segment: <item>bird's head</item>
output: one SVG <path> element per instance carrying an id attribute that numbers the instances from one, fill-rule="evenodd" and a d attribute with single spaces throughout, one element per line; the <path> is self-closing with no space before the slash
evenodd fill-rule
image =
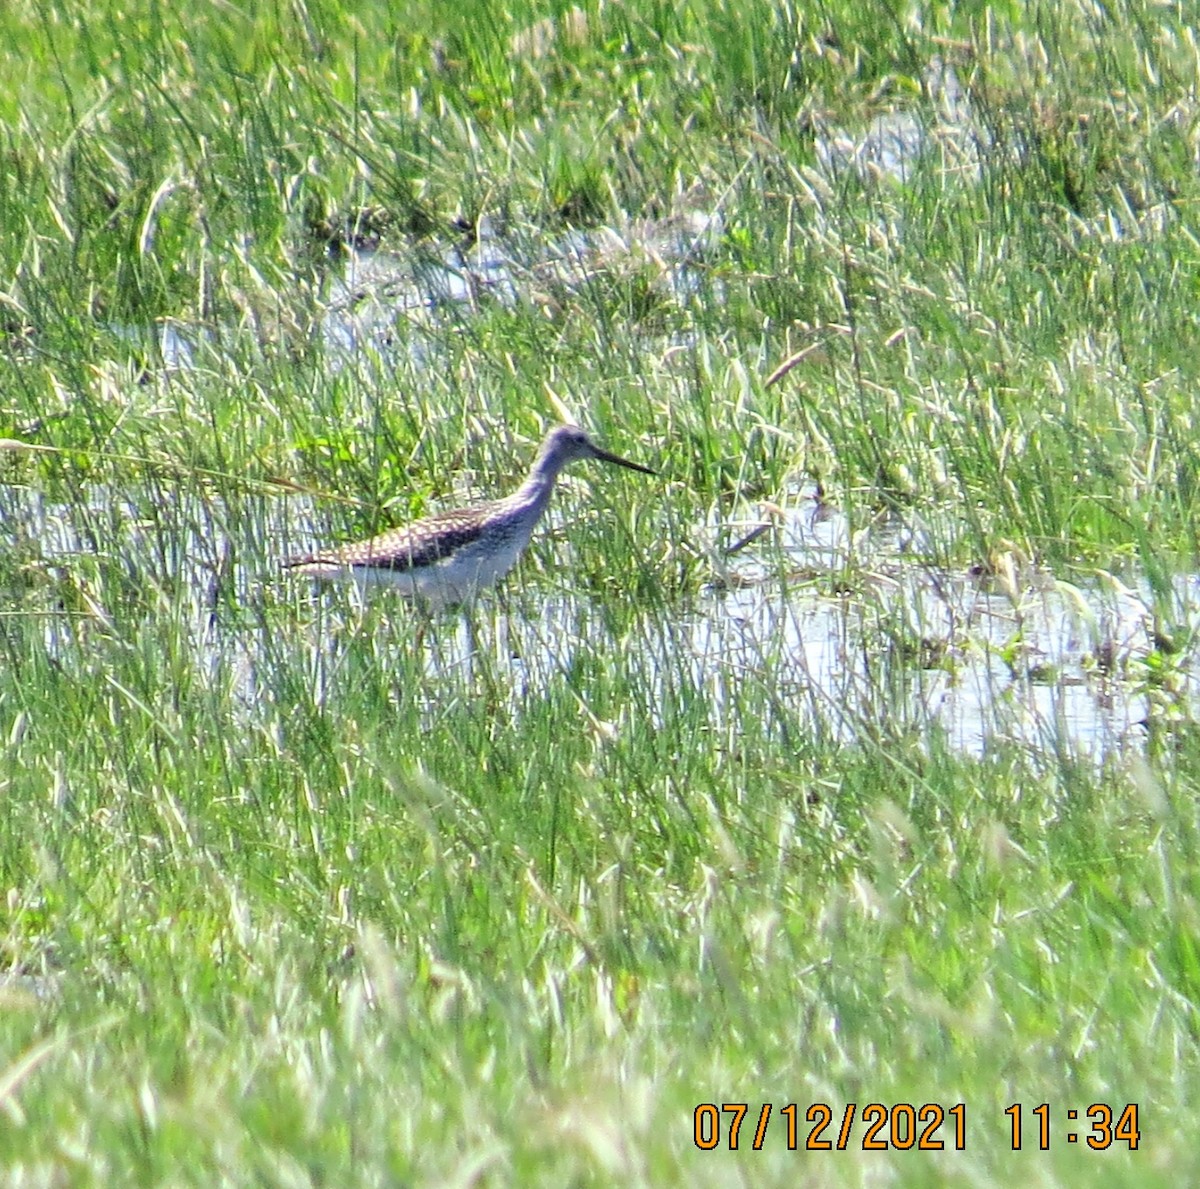
<path id="1" fill-rule="evenodd" d="M 543 444 L 542 457 L 556 470 L 574 461 L 582 459 L 596 459 L 646 474 L 655 475 L 655 471 L 640 464 L 624 459 L 597 446 L 582 428 L 571 425 L 561 425 L 550 431 Z"/>

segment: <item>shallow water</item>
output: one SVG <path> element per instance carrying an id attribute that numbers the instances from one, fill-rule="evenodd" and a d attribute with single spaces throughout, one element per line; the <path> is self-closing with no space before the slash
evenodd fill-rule
<path id="1" fill-rule="evenodd" d="M 917 114 L 916 107 L 899 105 L 879 115 L 862 127 L 826 129 L 815 141 L 818 171 L 830 180 L 850 170 L 862 176 L 905 182 L 920 163 L 930 159 L 943 171 L 960 175 L 977 171 L 979 146 L 987 143 L 987 130 L 976 120 L 953 67 L 935 58 L 921 81 L 928 101 Z"/>
<path id="2" fill-rule="evenodd" d="M 956 573 L 938 569 L 920 558 L 921 532 L 901 529 L 853 536 L 843 516 L 820 501 L 810 488 L 785 509 L 771 508 L 770 531 L 731 560 L 731 573 L 710 597 L 696 627 L 698 650 L 718 665 L 728 665 L 731 652 L 758 654 L 782 647 L 815 707 L 822 707 L 843 738 L 887 715 L 922 731 L 937 727 L 954 747 L 981 756 L 993 742 L 1014 741 L 1032 748 L 1067 747 L 1073 754 L 1097 757 L 1145 739 L 1143 724 L 1153 712 L 1149 662 L 1161 655 L 1148 583 L 1097 577 L 1081 584 L 1060 581 L 1046 570 L 1001 557 L 994 573 Z M 1200 586 L 1193 574 L 1176 577 L 1170 599 L 1175 634 L 1193 641 L 1200 602 Z M 1195 647 L 1171 659 L 1176 681 L 1171 697 L 1189 703 L 1197 698 Z M 854 582 L 849 595 L 820 593 L 843 579 Z"/>
<path id="3" fill-rule="evenodd" d="M 322 345 L 326 367 L 334 372 L 353 366 L 373 370 L 407 364 L 419 368 L 435 367 L 442 355 L 441 344 L 489 306 L 513 307 L 526 302 L 553 313 L 557 306 L 574 302 L 600 277 L 636 277 L 681 307 L 696 299 L 706 285 L 721 290 L 721 281 L 707 277 L 706 262 L 724 230 L 723 216 L 703 193 L 681 195 L 676 211 L 662 218 L 625 220 L 621 225 L 569 229 L 551 236 L 536 228 L 501 226 L 489 217 L 452 243 L 431 239 L 365 246 L 344 243 L 323 267 L 310 295 L 317 317 L 311 333 Z M 165 374 L 198 367 L 206 349 L 217 350 L 219 337 L 206 327 L 166 322 L 147 328 L 111 324 L 108 329 L 115 341 L 128 347 L 140 368 Z"/>
<path id="4" fill-rule="evenodd" d="M 573 229 L 556 238 L 531 237 L 497 227 L 490 219 L 480 222 L 469 244 L 427 245 L 419 251 L 365 250 L 346 249 L 341 267 L 332 275 L 321 332 L 328 359 L 335 369 L 366 357 L 393 360 L 404 357 L 421 366 L 435 361 L 441 324 L 468 318 L 488 302 L 511 308 L 524 301 L 551 307 L 586 288 L 598 273 L 616 273 L 649 266 L 657 284 L 682 305 L 700 292 L 702 259 L 720 236 L 723 221 L 716 212 L 688 209 L 665 219 L 632 221 L 620 228 Z"/>
<path id="5" fill-rule="evenodd" d="M 800 486 L 786 506 L 695 526 L 695 537 L 712 543 L 712 579 L 686 603 L 626 616 L 617 640 L 602 599 L 571 592 L 566 534 L 539 541 L 565 564 L 533 589 L 522 565 L 469 615 L 445 613 L 421 628 L 422 618 L 387 589 L 362 596 L 343 587 L 325 588 L 280 574 L 276 562 L 315 535 L 308 501 L 270 498 L 240 512 L 198 493 L 130 500 L 99 489 L 80 505 L 56 506 L 20 489 L 0 489 L 0 507 L 9 555 L 24 558 L 25 589 L 11 596 L 6 631 L 24 614 L 35 616 L 47 648 L 65 665 L 86 667 L 93 633 L 154 632 L 166 622 L 201 674 L 230 686 L 240 713 L 253 717 L 276 704 L 278 665 L 300 666 L 318 703 L 345 681 L 348 641 L 365 642 L 384 666 L 390 649 L 421 648 L 426 688 L 411 692 L 432 707 L 469 687 L 485 664 L 492 684 L 518 707 L 568 675 L 580 654 L 617 656 L 647 713 L 685 687 L 702 695 L 714 737 L 734 742 L 747 704 L 767 706 L 787 731 L 818 731 L 837 740 L 938 732 L 951 747 L 977 756 L 1002 743 L 1097 760 L 1145 744 L 1145 722 L 1161 712 L 1190 716 L 1198 699 L 1196 628 L 1200 621 L 1200 578 L 1180 574 L 1170 590 L 1170 620 L 1178 651 L 1164 657 L 1161 625 L 1146 582 L 1100 578 L 1069 584 L 1038 568 L 1002 560 L 992 575 L 939 571 L 913 553 L 922 535 L 896 526 L 859 534 L 810 487 Z M 563 500 L 541 533 L 568 526 L 571 501 Z M 277 556 L 264 556 L 263 541 L 282 542 Z"/>

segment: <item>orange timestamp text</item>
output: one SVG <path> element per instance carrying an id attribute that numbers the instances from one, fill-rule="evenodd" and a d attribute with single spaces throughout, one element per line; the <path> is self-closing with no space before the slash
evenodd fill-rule
<path id="1" fill-rule="evenodd" d="M 857 1103 L 847 1103 L 836 1120 L 834 1107 L 817 1101 L 804 1108 L 793 1102 L 778 1108 L 777 1113 L 772 1103 L 764 1103 L 743 1131 L 750 1111 L 749 1103 L 700 1103 L 694 1109 L 694 1143 L 702 1150 L 713 1150 L 725 1139 L 729 1150 L 736 1150 L 748 1135 L 752 1150 L 762 1150 L 773 1116 L 778 1119 L 774 1130 L 782 1130 L 787 1150 L 844 1151 L 852 1147 L 864 1150 L 945 1150 L 948 1144 L 957 1151 L 966 1148 L 967 1113 L 965 1104 L 954 1105 L 897 1103 L 890 1105 L 871 1103 L 859 1109 Z M 856 1122 L 861 1124 L 861 1135 L 854 1130 Z"/>

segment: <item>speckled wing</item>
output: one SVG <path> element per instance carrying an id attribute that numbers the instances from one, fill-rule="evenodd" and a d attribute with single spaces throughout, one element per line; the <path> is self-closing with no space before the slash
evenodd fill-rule
<path id="1" fill-rule="evenodd" d="M 381 571 L 403 572 L 428 567 L 451 556 L 480 537 L 483 531 L 485 508 L 447 511 L 409 526 L 400 527 L 366 540 L 292 559 L 285 563 L 287 568 L 302 570 L 307 567 L 328 566 L 348 568 L 368 568 Z"/>

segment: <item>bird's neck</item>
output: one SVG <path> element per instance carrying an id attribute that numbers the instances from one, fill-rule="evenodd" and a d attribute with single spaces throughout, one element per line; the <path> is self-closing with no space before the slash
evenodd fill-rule
<path id="1" fill-rule="evenodd" d="M 536 461 L 526 479 L 516 494 L 516 498 L 523 503 L 531 503 L 537 506 L 539 510 L 544 510 L 550 499 L 558 476 L 563 468 L 563 464 L 555 459 L 542 457 Z"/>

